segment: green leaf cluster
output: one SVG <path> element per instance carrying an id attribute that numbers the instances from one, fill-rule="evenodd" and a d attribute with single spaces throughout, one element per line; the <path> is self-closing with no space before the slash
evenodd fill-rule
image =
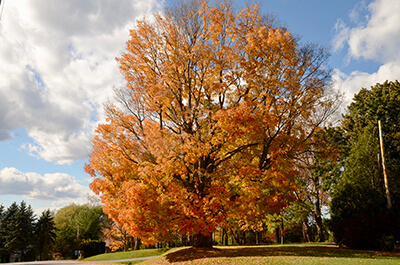
<path id="1" fill-rule="evenodd" d="M 362 88 L 354 98 L 343 118 L 341 126 L 347 143 L 344 149 L 345 156 L 345 163 L 338 182 L 333 191 L 330 209 L 332 220 L 332 226 L 337 242 L 355 248 L 371 248 L 376 249 L 383 248 L 379 243 L 381 238 L 392 236 L 398 238 L 400 234 L 399 227 L 390 225 L 398 221 L 400 217 L 400 183 L 397 178 L 400 172 L 400 82 L 386 82 L 382 84 L 377 84 L 369 89 Z M 378 121 L 381 121 L 382 127 L 383 142 L 389 186 L 393 207 L 388 209 L 386 202 L 386 195 L 383 178 L 382 161 L 379 142 Z M 354 235 L 355 230 L 360 236 Z"/>
<path id="2" fill-rule="evenodd" d="M 73 258 L 75 250 L 82 250 L 85 246 L 91 242 L 100 240 L 102 235 L 102 230 L 107 224 L 107 216 L 104 214 L 101 206 L 92 206 L 88 204 L 81 205 L 71 204 L 58 210 L 54 219 L 55 223 L 57 240 L 56 241 L 56 251 L 60 253 L 64 257 Z"/>

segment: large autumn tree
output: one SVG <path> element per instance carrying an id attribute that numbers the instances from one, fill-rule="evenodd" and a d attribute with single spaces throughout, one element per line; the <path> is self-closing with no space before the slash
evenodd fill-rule
<path id="1" fill-rule="evenodd" d="M 205 1 L 178 2 L 177 7 L 163 16 L 157 14 L 150 20 L 139 20 L 131 31 L 126 51 L 118 60 L 127 87 L 116 92 L 120 107 L 110 104 L 106 106 L 107 123 L 98 126 L 93 142 L 94 148 L 86 170 L 94 179 L 90 187 L 102 196 L 105 212 L 135 237 L 139 237 L 146 243 L 171 240 L 177 234 L 193 235 L 194 246 L 211 247 L 211 234 L 218 227 L 226 227 L 239 223 L 258 224 L 265 214 L 277 213 L 293 199 L 294 179 L 298 172 L 294 158 L 310 148 L 312 136 L 331 112 L 330 75 L 326 66 L 327 52 L 313 44 L 302 45 L 287 29 L 279 26 L 271 18 L 260 13 L 258 4 L 247 6 L 240 12 L 235 12 L 227 1 L 211 6 Z"/>

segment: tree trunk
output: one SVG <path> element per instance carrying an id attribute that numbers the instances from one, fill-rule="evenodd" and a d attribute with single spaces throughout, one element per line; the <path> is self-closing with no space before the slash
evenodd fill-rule
<path id="1" fill-rule="evenodd" d="M 206 236 L 201 233 L 199 233 L 193 236 L 193 247 L 200 248 L 212 248 L 213 244 L 212 239 L 212 235 L 208 235 Z"/>
<path id="2" fill-rule="evenodd" d="M 141 239 L 137 237 L 134 237 L 134 245 L 133 250 L 139 250 L 141 245 Z"/>
<path id="3" fill-rule="evenodd" d="M 315 218 L 319 242 L 323 242 L 325 241 L 323 227 L 322 219 L 321 204 L 320 206 L 319 192 L 317 191 L 316 201 L 315 206 Z"/>
<path id="4" fill-rule="evenodd" d="M 228 233 L 226 229 L 224 227 L 222 230 L 221 245 L 228 246 Z"/>
<path id="5" fill-rule="evenodd" d="M 321 215 L 317 213 L 316 213 L 315 217 L 317 230 L 319 241 L 319 242 L 323 242 L 325 241 L 324 234 L 322 219 Z"/>
<path id="6" fill-rule="evenodd" d="M 240 230 L 239 232 L 235 230 L 232 230 L 232 233 L 234 238 L 237 245 L 240 245 L 241 244 L 240 239 Z M 232 242 L 233 244 L 233 239 Z"/>
<path id="7" fill-rule="evenodd" d="M 257 245 L 261 244 L 259 242 L 259 233 L 257 230 L 255 233 L 255 242 L 256 240 L 255 244 Z"/>
<path id="8" fill-rule="evenodd" d="M 275 243 L 279 243 L 280 241 L 280 229 L 278 226 L 275 230 Z"/>
<path id="9" fill-rule="evenodd" d="M 303 238 L 304 242 L 311 242 L 311 232 L 306 220 L 303 220 L 302 222 L 302 226 Z"/>

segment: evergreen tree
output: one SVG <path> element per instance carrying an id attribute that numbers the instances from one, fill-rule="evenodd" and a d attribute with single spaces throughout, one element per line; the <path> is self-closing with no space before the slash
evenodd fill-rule
<path id="1" fill-rule="evenodd" d="M 380 176 L 377 155 L 379 152 L 379 147 L 376 131 L 369 126 L 367 126 L 352 150 L 345 165 L 345 170 L 341 178 L 332 195 L 331 208 L 331 214 L 335 239 L 338 244 L 354 248 L 369 249 L 373 249 L 380 248 L 377 239 L 383 235 L 386 231 L 382 231 L 376 226 L 385 213 L 386 209 L 384 193 L 382 189 L 383 185 Z"/>
<path id="2" fill-rule="evenodd" d="M 48 258 L 51 250 L 52 250 L 56 238 L 54 217 L 50 210 L 46 210 L 42 212 L 42 213 L 34 227 L 34 236 L 36 248 L 38 252 L 39 256 L 39 260 L 43 260 Z"/>
<path id="3" fill-rule="evenodd" d="M 391 211 L 395 214 L 400 212 L 400 183 L 397 178 L 400 174 L 400 84 L 398 81 L 392 82 L 387 81 L 382 84 L 377 84 L 369 89 L 362 88 L 355 96 L 353 103 L 349 106 L 346 114 L 343 118 L 342 127 L 345 131 L 349 139 L 349 143 L 352 148 L 355 145 L 367 126 L 371 126 L 377 130 L 379 120 L 381 121 L 385 154 L 386 165 L 393 208 Z M 377 159 L 378 149 L 372 158 L 374 166 L 378 164 Z M 378 134 L 376 133 L 374 138 L 378 139 Z"/>
<path id="4" fill-rule="evenodd" d="M 4 251 L 6 255 L 5 258 L 7 262 L 11 253 L 20 253 L 23 261 L 25 256 L 27 252 L 27 246 L 32 244 L 33 240 L 32 236 L 33 234 L 34 214 L 31 206 L 27 206 L 23 200 L 19 206 L 15 202 L 4 212 L 0 228 L 1 236 L 4 241 Z"/>
<path id="5" fill-rule="evenodd" d="M 4 234 L 2 233 L 2 229 L 4 222 L 3 223 L 3 218 L 5 213 L 4 210 L 4 206 L 2 205 L 0 205 L 0 261 L 1 263 L 5 262 L 5 257 L 6 253 L 5 244 Z"/>
<path id="6" fill-rule="evenodd" d="M 354 102 L 348 107 L 347 113 L 343 116 L 342 127 L 348 140 L 348 146 L 344 149 L 351 150 L 346 155 L 346 162 L 341 177 L 332 195 L 332 200 L 330 208 L 335 239 L 339 243 L 353 248 L 376 249 L 382 249 L 389 250 L 393 248 L 395 241 L 400 239 L 400 182 L 396 179 L 400 172 L 400 82 L 386 82 L 382 84 L 378 84 L 368 89 L 363 88 L 354 98 Z M 380 155 L 378 135 L 378 121 L 382 121 L 382 128 L 386 165 L 392 204 L 391 208 L 387 204 L 381 164 L 382 159 Z"/>
<path id="7" fill-rule="evenodd" d="M 14 202 L 15 203 L 11 204 L 3 214 L 2 218 L 2 222 L 0 224 L 0 235 L 2 239 L 4 245 L 3 246 L 3 258 L 2 258 L 5 262 L 9 262 L 11 252 L 13 251 L 12 246 L 14 241 L 13 234 L 14 227 L 16 227 L 16 222 L 15 217 L 18 211 L 18 205 Z"/>
<path id="8" fill-rule="evenodd" d="M 16 226 L 13 232 L 14 234 L 12 248 L 18 251 L 22 254 L 22 261 L 26 260 L 25 259 L 25 255 L 27 251 L 27 246 L 33 244 L 33 230 L 35 218 L 34 217 L 34 213 L 30 205 L 28 207 L 23 200 L 19 206 L 18 211 L 16 215 Z"/>
<path id="9" fill-rule="evenodd" d="M 15 202 L 8 207 L 4 212 L 4 206 L 0 206 L 0 254 L 2 262 L 10 262 L 10 255 L 13 253 L 20 254 L 22 259 L 24 261 L 27 253 L 27 247 L 33 244 L 33 227 L 35 219 L 33 211 L 30 205 L 28 206 L 23 200 L 20 205 Z"/>

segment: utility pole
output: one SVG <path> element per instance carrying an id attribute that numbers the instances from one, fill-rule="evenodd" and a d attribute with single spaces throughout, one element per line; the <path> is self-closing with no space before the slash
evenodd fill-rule
<path id="1" fill-rule="evenodd" d="M 392 206 L 390 195 L 389 187 L 388 182 L 386 170 L 384 152 L 383 141 L 381 127 L 381 122 L 379 119 L 378 124 L 379 132 L 380 146 L 382 162 L 383 174 L 384 178 L 385 190 L 386 192 L 387 206 L 389 210 Z"/>

